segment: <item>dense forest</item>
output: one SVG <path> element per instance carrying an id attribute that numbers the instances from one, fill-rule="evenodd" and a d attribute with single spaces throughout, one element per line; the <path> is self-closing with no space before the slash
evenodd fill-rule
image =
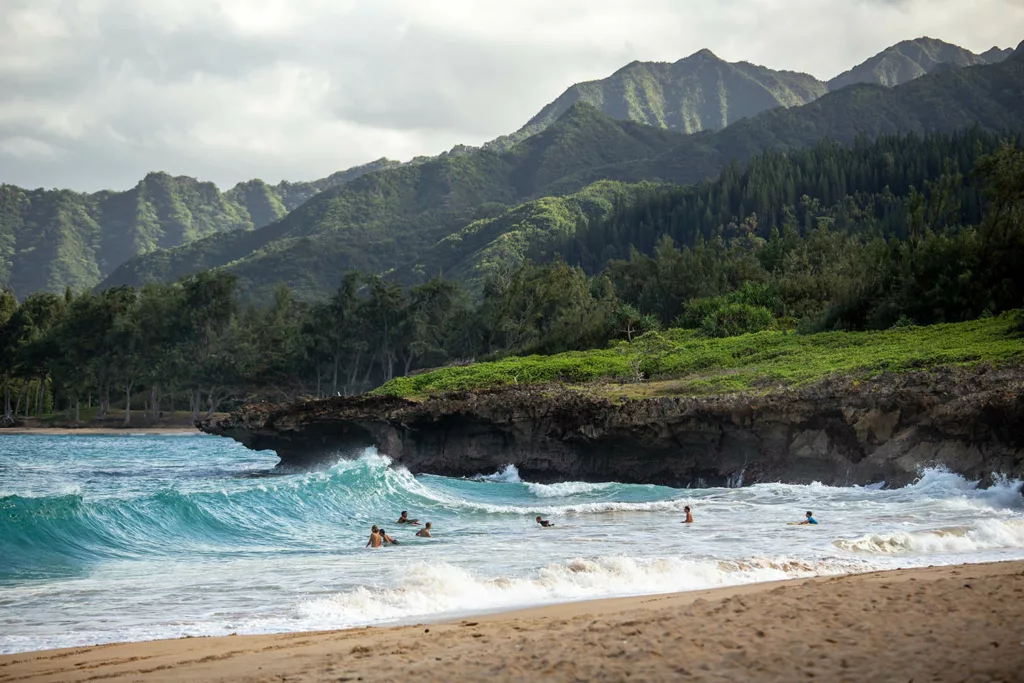
<path id="1" fill-rule="evenodd" d="M 647 332 L 664 327 L 687 327 L 714 338 L 778 327 L 798 333 L 830 329 L 870 329 L 967 320 L 1021 307 L 1024 297 L 1024 150 L 976 129 L 950 135 L 890 137 L 845 147 L 827 143 L 797 154 L 763 154 L 744 169 L 729 166 L 716 180 L 689 187 L 645 186 L 642 191 L 618 196 L 603 220 L 578 224 L 576 231 L 533 261 L 493 272 L 476 294 L 440 277 L 408 287 L 375 275 L 345 274 L 332 296 L 309 303 L 281 284 L 268 304 L 243 303 L 236 275 L 219 269 L 169 284 L 112 287 L 100 292 L 35 293 L 18 302 L 10 291 L 0 292 L 0 366 L 6 422 L 59 409 L 76 421 L 82 406 L 96 407 L 100 415 L 143 404 L 153 417 L 173 407 L 212 412 L 244 399 L 279 399 L 354 393 L 425 368 L 489 358 L 636 343 Z"/>

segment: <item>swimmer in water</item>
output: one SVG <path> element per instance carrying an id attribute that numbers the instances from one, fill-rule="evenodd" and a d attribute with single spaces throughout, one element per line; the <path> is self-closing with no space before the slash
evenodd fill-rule
<path id="1" fill-rule="evenodd" d="M 814 517 L 811 511 L 807 511 L 805 520 L 799 523 L 801 525 L 817 525 L 818 523 Z"/>
<path id="2" fill-rule="evenodd" d="M 408 519 L 408 511 L 402 511 L 400 517 L 396 523 L 403 524 L 408 524 L 419 525 L 419 521 L 416 519 Z"/>
<path id="3" fill-rule="evenodd" d="M 400 543 L 392 537 L 388 536 L 384 528 L 380 528 L 379 533 L 382 540 L 385 545 L 397 545 Z"/>
<path id="4" fill-rule="evenodd" d="M 551 527 L 555 525 L 547 520 L 543 520 L 541 516 L 536 516 L 536 522 L 542 527 Z"/>
<path id="5" fill-rule="evenodd" d="M 686 517 L 684 523 L 690 524 L 694 522 L 694 520 L 689 506 L 685 506 L 684 510 Z"/>
<path id="6" fill-rule="evenodd" d="M 377 525 L 373 525 L 371 529 L 371 534 L 368 542 L 365 547 L 380 548 L 383 542 L 381 536 L 380 531 Z"/>
<path id="7" fill-rule="evenodd" d="M 432 523 L 428 521 L 425 525 L 425 527 L 417 531 L 415 535 L 418 537 L 432 537 L 430 531 L 432 527 Z"/>

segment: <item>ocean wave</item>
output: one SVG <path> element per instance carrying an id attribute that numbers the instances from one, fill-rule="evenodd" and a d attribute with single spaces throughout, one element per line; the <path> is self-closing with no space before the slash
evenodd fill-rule
<path id="1" fill-rule="evenodd" d="M 782 558 L 752 558 L 745 560 L 724 561 L 711 559 L 695 560 L 672 557 L 643 560 L 618 555 L 596 558 L 576 558 L 549 564 L 526 576 L 483 576 L 466 568 L 443 562 L 414 564 L 403 568 L 392 587 L 364 587 L 300 603 L 297 616 L 328 626 L 349 626 L 450 613 L 475 612 L 603 597 L 677 592 L 800 577 L 869 571 L 874 567 L 868 563 L 837 558 L 817 561 Z"/>
<path id="2" fill-rule="evenodd" d="M 482 474 L 476 475 L 470 479 L 477 481 L 485 481 L 499 483 L 507 483 L 514 484 L 523 483 L 520 477 L 518 469 L 515 465 L 509 464 L 504 467 L 496 473 L 488 475 Z"/>
<path id="3" fill-rule="evenodd" d="M 834 546 L 840 549 L 860 553 L 893 555 L 907 553 L 925 554 L 936 553 L 969 553 L 991 550 L 1024 548 L 1024 520 L 983 519 L 968 527 L 950 527 L 932 530 L 897 532 L 867 535 L 854 539 L 843 539 L 832 542 Z"/>

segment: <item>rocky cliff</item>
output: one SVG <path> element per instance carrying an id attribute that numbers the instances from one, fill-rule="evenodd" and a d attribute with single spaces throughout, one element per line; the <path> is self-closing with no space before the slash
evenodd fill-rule
<path id="1" fill-rule="evenodd" d="M 209 420 L 200 425 L 202 431 L 234 438 L 250 448 L 275 450 L 285 464 L 303 464 L 327 457 L 355 454 L 371 444 L 415 473 L 464 476 L 495 471 L 514 463 L 525 480 L 540 482 L 572 480 L 663 484 L 671 486 L 720 486 L 740 480 L 747 484 L 768 481 L 848 485 L 882 481 L 898 486 L 912 480 L 922 466 L 941 465 L 971 478 L 986 479 L 996 472 L 1019 478 L 1024 472 L 1024 368 L 1019 367 L 942 369 L 864 379 L 837 378 L 796 390 L 777 389 L 764 394 L 611 400 L 557 386 L 521 387 L 437 396 L 422 402 L 375 396 L 325 399 L 284 405 L 250 404 L 223 420 Z"/>

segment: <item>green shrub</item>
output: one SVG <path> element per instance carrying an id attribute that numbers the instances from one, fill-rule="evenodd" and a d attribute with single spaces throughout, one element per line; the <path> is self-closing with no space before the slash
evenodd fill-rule
<path id="1" fill-rule="evenodd" d="M 716 338 L 728 337 L 757 332 L 769 329 L 773 326 L 774 320 L 770 311 L 763 307 L 737 303 L 723 305 L 705 317 L 701 322 L 701 331 L 705 336 Z"/>

